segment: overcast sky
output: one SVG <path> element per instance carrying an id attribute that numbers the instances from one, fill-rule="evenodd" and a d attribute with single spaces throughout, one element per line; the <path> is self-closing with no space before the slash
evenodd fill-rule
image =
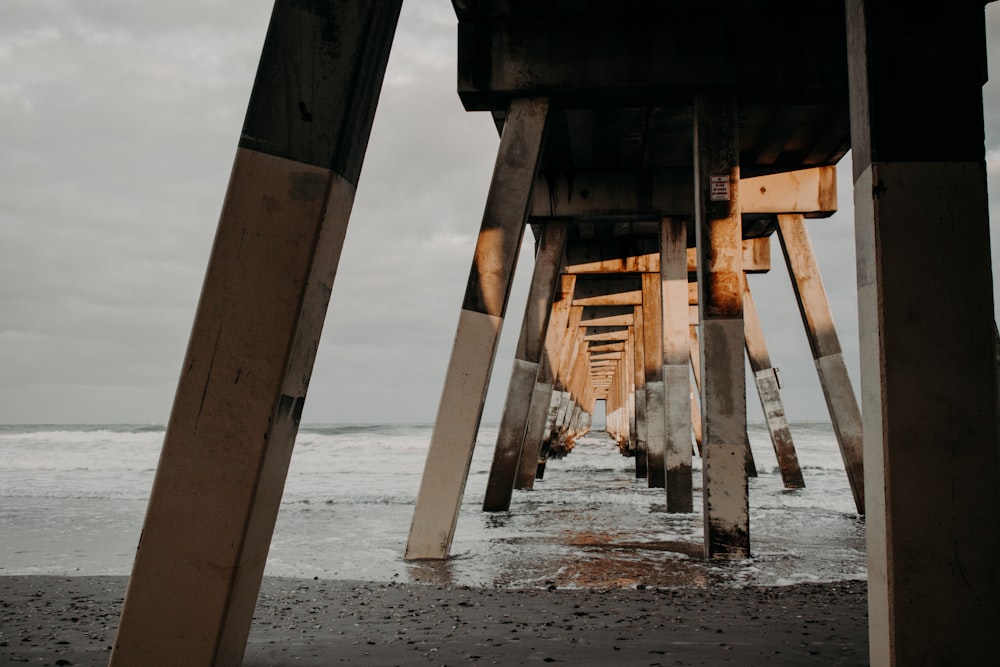
<path id="1" fill-rule="evenodd" d="M 2 0 L 0 12 L 0 423 L 164 423 L 168 415 L 273 0 L 171 0 Z M 487 114 L 464 112 L 455 90 L 455 19 L 449 0 L 408 0 L 404 5 L 303 417 L 304 422 L 432 421 L 436 411 L 499 138 Z M 789 419 L 826 419 L 824 403 L 776 241 L 772 273 L 751 278 L 774 363 L 782 370 Z M 841 213 L 809 222 L 850 370 L 858 383 L 853 227 L 849 157 L 840 168 Z M 531 269 L 530 248 L 522 255 L 484 419 L 498 421 Z M 1000 190 L 994 177 L 1000 152 L 1000 83 L 985 88 L 993 218 L 1000 221 Z M 1000 14 L 991 4 L 987 19 L 990 35 L 1000 36 Z M 749 394 L 750 419 L 760 419 L 756 396 Z M 1000 73 L 1000 53 L 990 53 L 990 71 Z"/>

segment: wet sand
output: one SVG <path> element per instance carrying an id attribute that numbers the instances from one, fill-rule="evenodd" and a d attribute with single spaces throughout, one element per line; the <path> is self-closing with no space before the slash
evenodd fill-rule
<path id="1" fill-rule="evenodd" d="M 497 589 L 342 581 L 269 578 L 264 580 L 246 652 L 244 665 L 436 665 L 564 663 L 576 665 L 868 665 L 866 583 L 857 581 L 749 588 Z M 127 579 L 123 577 L 0 576 L 0 665 L 106 665 Z"/>

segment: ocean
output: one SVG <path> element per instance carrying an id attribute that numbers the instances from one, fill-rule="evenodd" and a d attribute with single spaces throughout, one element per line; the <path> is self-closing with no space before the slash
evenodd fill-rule
<path id="1" fill-rule="evenodd" d="M 662 489 L 650 489 L 634 476 L 634 459 L 622 457 L 606 433 L 592 432 L 564 459 L 551 461 L 533 491 L 516 491 L 509 513 L 482 513 L 481 505 L 497 433 L 497 425 L 484 425 L 480 430 L 450 560 L 408 563 L 402 557 L 432 428 L 425 424 L 304 425 L 300 428 L 265 572 L 273 576 L 490 587 L 588 587 L 781 585 L 866 578 L 863 518 L 857 515 L 830 423 L 810 422 L 790 425 L 807 488 L 784 490 L 765 425 L 750 424 L 749 435 L 759 474 L 750 483 L 752 555 L 748 560 L 710 563 L 699 557 L 703 534 L 701 514 L 667 514 Z M 0 425 L 0 574 L 123 575 L 129 574 L 164 433 L 163 425 Z M 700 459 L 695 458 L 695 508 L 701 507 Z"/>

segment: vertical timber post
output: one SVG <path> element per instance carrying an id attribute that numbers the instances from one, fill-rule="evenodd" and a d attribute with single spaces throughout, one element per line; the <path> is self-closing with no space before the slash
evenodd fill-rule
<path id="1" fill-rule="evenodd" d="M 515 485 L 516 489 L 532 489 L 538 468 L 540 454 L 547 424 L 548 414 L 552 399 L 555 379 L 553 370 L 558 363 L 558 355 L 562 339 L 565 333 L 571 304 L 575 288 L 576 276 L 563 274 L 560 278 L 560 286 L 554 295 L 552 307 L 546 332 L 544 350 L 529 409 L 528 421 L 522 446 L 518 473 Z"/>
<path id="2" fill-rule="evenodd" d="M 544 461 L 551 446 L 559 441 L 561 425 L 571 404 L 569 384 L 570 369 L 580 341 L 580 323 L 582 319 L 583 307 L 571 305 L 567 326 L 563 334 L 558 355 L 558 365 L 555 371 L 556 382 L 560 390 L 554 392 L 548 420 L 549 425 L 547 433 L 543 439 L 540 457 L 539 473 L 535 478 L 542 479 L 541 474 L 544 470 Z"/>
<path id="3" fill-rule="evenodd" d="M 691 413 L 692 433 L 694 440 L 694 449 L 699 457 L 702 455 L 702 420 L 700 406 L 700 398 L 693 380 L 689 380 L 689 388 L 691 400 L 691 404 L 690 409 Z"/>
<path id="4" fill-rule="evenodd" d="M 543 226 L 518 343 L 515 353 L 507 395 L 498 432 L 497 441 L 484 499 L 483 511 L 491 512 L 509 510 L 527 426 L 531 399 L 534 393 L 556 284 L 559 277 L 566 238 L 567 224 L 564 220 L 553 220 Z"/>
<path id="5" fill-rule="evenodd" d="M 748 486 L 746 459 L 746 406 L 744 364 L 742 230 L 739 203 L 739 173 L 736 99 L 734 94 L 721 93 L 712 95 L 698 94 L 694 102 L 694 120 L 695 202 L 701 335 L 701 372 L 703 407 L 703 473 L 705 548 L 706 557 L 747 558 L 750 553 Z"/>
<path id="6" fill-rule="evenodd" d="M 406 560 L 448 558 L 478 431 L 498 340 L 510 292 L 511 282 L 529 210 L 531 191 L 538 168 L 549 104 L 545 98 L 512 100 L 504 127 L 464 300 L 405 552 Z"/>
<path id="7" fill-rule="evenodd" d="M 638 457 L 638 444 L 637 429 L 635 379 L 634 368 L 635 370 L 634 352 L 631 338 L 634 331 L 634 324 L 629 330 L 629 334 L 621 344 L 623 349 L 621 362 L 618 369 L 621 376 L 621 392 L 625 409 L 624 421 L 628 432 L 629 448 L 633 456 Z"/>
<path id="8" fill-rule="evenodd" d="M 862 423 L 861 414 L 844 359 L 826 293 L 804 219 L 801 215 L 778 215 L 778 234 L 817 370 L 858 512 L 864 514 L 865 508 Z"/>
<path id="9" fill-rule="evenodd" d="M 758 314 L 749 286 L 749 281 L 744 282 L 744 306 L 745 346 L 751 369 L 754 374 L 756 387 L 784 485 L 788 489 L 805 488 L 804 481 L 780 396 L 776 372 L 772 366 Z"/>
<path id="10" fill-rule="evenodd" d="M 665 488 L 666 419 L 664 393 L 663 368 L 662 300 L 660 276 L 655 273 L 642 273 L 642 338 L 639 342 L 643 347 L 646 407 L 647 453 L 647 482 L 649 488 Z"/>
<path id="11" fill-rule="evenodd" d="M 634 306 L 633 326 L 629 338 L 629 342 L 632 352 L 635 388 L 634 395 L 634 407 L 636 426 L 636 479 L 648 478 L 648 431 L 644 350 L 642 345 L 644 324 L 643 319 L 643 311 L 641 306 Z"/>
<path id="12" fill-rule="evenodd" d="M 400 8 L 400 0 L 303 4 L 280 0 L 274 6 L 199 301 L 111 657 L 111 664 L 235 665 L 241 663 L 300 418 Z"/>
<path id="13" fill-rule="evenodd" d="M 692 428 L 699 457 L 703 456 L 703 422 L 701 406 L 700 355 L 700 346 L 698 332 L 698 323 L 699 313 L 697 305 L 689 307 L 689 353 L 692 376 L 690 383 L 691 399 Z"/>
<path id="14" fill-rule="evenodd" d="M 691 400 L 690 394 L 688 284 L 687 249 L 687 222 L 683 219 L 666 218 L 661 221 L 660 250 L 660 272 L 663 302 L 662 317 L 663 373 L 665 415 L 665 460 L 666 506 L 668 512 L 689 513 L 693 511 Z"/>
<path id="15" fill-rule="evenodd" d="M 871 0 L 846 0 L 846 11 L 853 165 L 864 445 L 870 660 L 872 665 L 950 664 L 973 665 L 996 663 L 996 631 L 1000 624 L 1000 488 L 998 469 L 996 370 L 993 339 L 994 295 L 991 261 L 982 93 L 986 75 L 984 7 L 976 2 L 951 3 L 931 11 Z M 932 105 L 920 91 L 935 91 Z"/>

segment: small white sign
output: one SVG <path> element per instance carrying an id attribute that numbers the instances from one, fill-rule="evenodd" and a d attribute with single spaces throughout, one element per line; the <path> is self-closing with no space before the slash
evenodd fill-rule
<path id="1" fill-rule="evenodd" d="M 710 178 L 710 201 L 730 201 L 730 184 L 728 175 L 712 175 Z"/>

